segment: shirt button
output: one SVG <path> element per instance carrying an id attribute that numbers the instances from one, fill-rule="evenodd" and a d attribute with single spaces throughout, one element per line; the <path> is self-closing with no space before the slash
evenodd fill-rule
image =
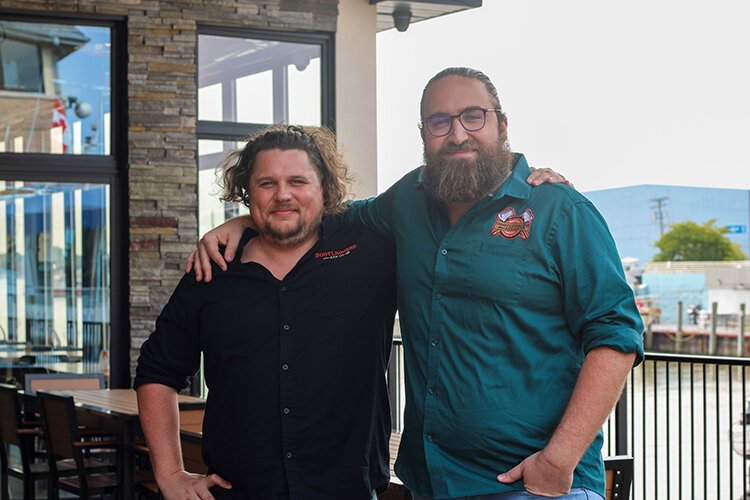
<path id="1" fill-rule="evenodd" d="M 283 411 L 284 414 L 288 415 L 290 413 L 290 409 L 288 408 L 284 408 Z"/>
<path id="2" fill-rule="evenodd" d="M 283 330 L 288 331 L 290 330 L 290 326 L 287 324 L 283 325 Z"/>
<path id="3" fill-rule="evenodd" d="M 433 340 L 432 342 L 431 340 L 431 344 L 433 347 L 437 347 L 438 343 L 438 341 L 437 340 Z"/>
<path id="4" fill-rule="evenodd" d="M 285 286 L 281 287 L 281 291 L 284 292 L 288 291 L 287 290 L 287 288 L 288 287 Z"/>
<path id="5" fill-rule="evenodd" d="M 435 296 L 437 300 L 441 300 L 443 296 L 442 295 L 439 291 Z"/>
<path id="6" fill-rule="evenodd" d="M 427 439 L 429 442 L 433 442 L 434 439 L 432 435 L 430 434 L 427 435 Z"/>
<path id="7" fill-rule="evenodd" d="M 287 452 L 286 454 L 286 458 L 290 459 L 291 457 L 292 459 L 292 452 Z"/>
<path id="8" fill-rule="evenodd" d="M 435 392 L 433 388 L 431 386 L 428 390 L 428 391 L 430 395 L 434 395 Z"/>
<path id="9" fill-rule="evenodd" d="M 448 253 L 446 249 L 442 249 L 441 252 L 441 254 L 445 256 Z"/>
<path id="10" fill-rule="evenodd" d="M 286 371 L 288 370 L 289 366 L 287 364 L 283 364 L 282 367 L 283 370 Z"/>

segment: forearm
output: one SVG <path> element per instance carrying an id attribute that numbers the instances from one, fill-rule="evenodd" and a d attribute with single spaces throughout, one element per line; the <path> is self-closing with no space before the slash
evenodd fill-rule
<path id="1" fill-rule="evenodd" d="M 636 355 L 632 353 L 625 353 L 605 347 L 601 347 L 592 350 L 587 354 L 570 400 L 558 426 L 542 453 L 547 461 L 563 469 L 574 469 L 588 448 L 619 398 L 628 374 L 632 368 Z"/>
<path id="2" fill-rule="evenodd" d="M 177 392 L 172 388 L 165 385 L 152 383 L 142 385 L 137 390 L 137 394 L 140 420 L 149 448 L 149 452 L 157 481 L 162 480 L 172 474 L 183 469 L 179 433 L 179 411 L 177 399 Z"/>

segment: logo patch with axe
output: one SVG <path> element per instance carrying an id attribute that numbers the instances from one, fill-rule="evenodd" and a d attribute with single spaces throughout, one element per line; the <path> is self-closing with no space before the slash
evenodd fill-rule
<path id="1" fill-rule="evenodd" d="M 507 239 L 513 239 L 519 236 L 524 240 L 528 240 L 530 228 L 534 217 L 532 210 L 528 208 L 518 217 L 513 207 L 508 207 L 497 214 L 493 225 L 490 231 L 490 236 L 501 236 Z"/>

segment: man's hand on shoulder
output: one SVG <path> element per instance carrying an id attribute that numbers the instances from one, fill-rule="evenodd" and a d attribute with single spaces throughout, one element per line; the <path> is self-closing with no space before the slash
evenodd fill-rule
<path id="1" fill-rule="evenodd" d="M 573 183 L 568 180 L 561 174 L 550 168 L 540 168 L 530 167 L 531 173 L 527 179 L 527 183 L 535 187 L 545 183 L 562 183 L 574 187 Z"/>
<path id="2" fill-rule="evenodd" d="M 208 232 L 201 239 L 197 249 L 189 253 L 186 262 L 186 274 L 195 269 L 196 281 L 210 282 L 212 278 L 211 261 L 215 262 L 223 271 L 227 271 L 227 262 L 231 262 L 234 258 L 237 247 L 246 228 L 251 228 L 253 224 L 250 216 L 240 216 L 229 220 Z M 223 256 L 220 251 L 219 246 L 224 246 L 226 250 Z"/>
<path id="3" fill-rule="evenodd" d="M 209 489 L 214 486 L 218 486 L 227 489 L 231 489 L 232 485 L 228 482 L 216 474 L 211 474 L 207 476 L 192 473 L 182 470 L 172 473 L 172 474 L 158 482 L 159 488 L 165 500 L 182 500 L 199 498 L 202 500 L 212 500 L 215 498 L 210 494 Z"/>
<path id="4" fill-rule="evenodd" d="M 560 466 L 551 462 L 542 451 L 532 454 L 511 470 L 501 474 L 496 478 L 500 482 L 509 484 L 517 481 L 522 480 L 526 491 L 535 495 L 550 497 L 556 497 L 568 494 L 572 484 L 575 465 L 571 467 Z"/>

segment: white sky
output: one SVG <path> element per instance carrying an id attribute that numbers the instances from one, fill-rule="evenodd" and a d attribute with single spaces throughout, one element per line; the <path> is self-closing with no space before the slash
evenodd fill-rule
<path id="1" fill-rule="evenodd" d="M 499 90 L 502 105 L 509 117 L 509 137 L 513 150 L 525 153 L 533 166 L 550 166 L 569 177 L 581 191 L 640 184 L 666 184 L 750 189 L 750 28 L 750 3 L 746 0 L 632 0 L 624 3 L 596 0 L 486 0 L 481 8 L 414 24 L 404 34 L 391 29 L 378 35 L 378 152 L 379 190 L 383 190 L 421 162 L 422 148 L 416 124 L 419 120 L 418 105 L 423 86 L 431 76 L 446 66 L 471 66 L 488 74 Z"/>

